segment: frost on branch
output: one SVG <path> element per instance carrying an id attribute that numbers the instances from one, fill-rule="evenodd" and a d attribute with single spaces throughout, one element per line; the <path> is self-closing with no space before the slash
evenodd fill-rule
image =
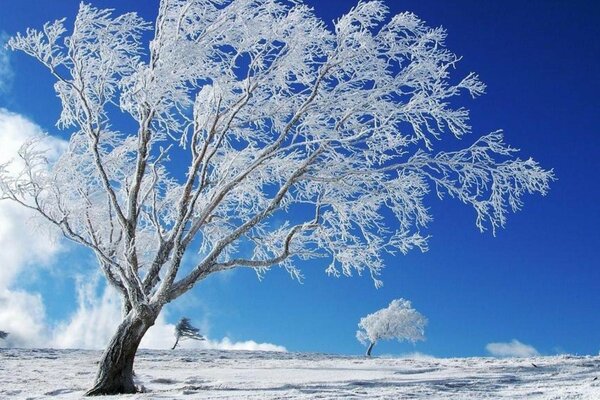
<path id="1" fill-rule="evenodd" d="M 465 137 L 470 131 L 467 109 L 455 106 L 452 98 L 465 93 L 475 98 L 486 90 L 474 73 L 458 79 L 450 75 L 459 58 L 445 47 L 446 31 L 429 27 L 410 12 L 391 16 L 382 1 L 362 1 L 329 28 L 303 3 L 268 0 L 174 0 L 161 2 L 156 22 L 151 26 L 134 13 L 119 15 L 82 4 L 72 27 L 63 19 L 13 37 L 8 44 L 38 59 L 56 79 L 56 90 L 64 108 L 57 125 L 73 130 L 68 151 L 47 169 L 34 167 L 46 161 L 43 155 L 26 147 L 22 153 L 26 166 L 16 178 L 0 168 L 1 196 L 37 210 L 60 228 L 67 237 L 92 249 L 109 282 L 118 289 L 128 305 L 169 303 L 211 273 L 237 267 L 250 267 L 260 274 L 277 264 L 299 279 L 298 260 L 323 259 L 332 276 L 369 273 L 378 286 L 384 255 L 427 248 L 430 193 L 453 197 L 474 208 L 479 229 L 504 227 L 508 212 L 521 209 L 524 194 L 546 193 L 553 174 L 530 159 L 519 160 L 498 131 L 482 137 L 461 151 L 443 151 L 442 140 Z M 198 263 L 182 268 L 184 255 L 195 251 Z M 120 127 L 121 112 L 129 116 L 136 129 Z M 143 33 L 153 27 L 154 37 L 146 44 Z"/>
<path id="2" fill-rule="evenodd" d="M 96 385 L 89 394 L 134 392 L 132 368 L 136 347 L 163 307 L 212 273 L 238 267 L 251 268 L 261 274 L 273 266 L 283 266 L 293 277 L 300 278 L 299 261 L 316 259 L 332 275 L 370 274 L 377 287 L 385 255 L 427 248 L 426 226 L 432 219 L 427 204 L 432 192 L 453 197 L 474 208 L 479 229 L 504 227 L 507 212 L 519 210 L 526 193 L 546 194 L 553 174 L 530 159 L 520 160 L 497 132 L 480 138 L 464 150 L 448 151 L 443 141 L 466 137 L 471 130 L 468 110 L 455 105 L 454 99 L 463 93 L 476 98 L 486 90 L 475 73 L 458 78 L 450 75 L 459 58 L 445 47 L 445 29 L 429 27 L 410 12 L 391 16 L 382 1 L 362 1 L 328 28 L 303 1 L 263 0 L 162 0 L 154 24 L 145 23 L 135 12 L 120 15 L 82 3 L 75 21 L 59 20 L 14 36 L 8 46 L 32 56 L 48 68 L 63 108 L 57 126 L 70 131 L 70 146 L 57 161 L 49 162 L 33 142 L 24 146 L 15 165 L 0 165 L 0 197 L 30 208 L 61 229 L 65 237 L 92 249 L 106 278 L 122 295 L 124 318 L 101 361 Z M 147 43 L 148 30 L 155 36 Z"/>
<path id="3" fill-rule="evenodd" d="M 378 341 L 396 339 L 399 341 L 408 341 L 413 342 L 425 340 L 424 330 L 427 323 L 427 319 L 413 308 L 410 301 L 403 299 L 395 299 L 387 307 L 360 319 L 359 325 L 359 329 L 356 333 L 357 338 L 363 345 L 368 345 L 367 356 L 370 356 L 373 347 Z"/>

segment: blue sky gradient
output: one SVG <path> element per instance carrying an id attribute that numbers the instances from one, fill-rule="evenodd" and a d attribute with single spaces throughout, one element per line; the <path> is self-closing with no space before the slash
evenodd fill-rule
<path id="1" fill-rule="evenodd" d="M 494 237 L 489 233 L 481 234 L 476 228 L 474 210 L 451 199 L 429 201 L 434 219 L 429 228 L 429 252 L 386 258 L 387 266 L 383 273 L 384 287 L 376 290 L 369 277 L 333 278 L 324 274 L 325 265 L 315 262 L 303 264 L 304 281 L 300 285 L 283 270 L 273 269 L 260 282 L 252 271 L 236 271 L 210 277 L 169 308 L 168 319 L 172 322 L 184 316 L 209 322 L 211 336 L 276 343 L 294 351 L 310 351 L 358 354 L 364 350 L 354 336 L 360 317 L 386 306 L 393 298 L 404 297 L 411 300 L 415 308 L 429 318 L 426 342 L 416 344 L 382 343 L 375 352 L 396 354 L 417 351 L 437 356 L 484 356 L 486 343 L 517 340 L 534 346 L 542 355 L 559 353 L 598 354 L 600 347 L 600 234 L 599 135 L 597 117 L 600 112 L 600 3 L 592 0 L 571 2 L 555 0 L 503 1 L 454 0 L 387 0 L 392 12 L 412 11 L 432 26 L 442 25 L 448 30 L 447 48 L 463 57 L 455 72 L 455 78 L 474 70 L 488 86 L 487 94 L 475 100 L 460 99 L 471 111 L 473 134 L 463 139 L 465 147 L 481 134 L 503 128 L 508 143 L 522 150 L 521 157 L 533 157 L 546 168 L 553 168 L 557 177 L 547 197 L 526 197 L 524 211 L 509 216 L 508 226 Z M 61 110 L 49 75 L 37 62 L 21 54 L 11 54 L 11 68 L 15 73 L 7 90 L 0 94 L 0 107 L 26 116 L 54 135 L 66 138 L 68 133 L 58 131 L 54 126 Z M 94 264 L 90 255 L 78 249 L 59 261 L 72 267 L 65 277 L 52 268 L 20 278 L 21 287 L 42 293 L 51 320 L 63 320 L 75 307 L 74 278 Z M 66 16 L 71 22 L 79 4 L 73 0 L 56 1 L 23 0 L 1 2 L 0 33 L 11 34 Z M 157 1 L 105 0 L 92 2 L 95 6 L 137 11 L 150 21 L 156 13 Z M 310 1 L 319 16 L 329 22 L 356 3 L 350 0 Z"/>

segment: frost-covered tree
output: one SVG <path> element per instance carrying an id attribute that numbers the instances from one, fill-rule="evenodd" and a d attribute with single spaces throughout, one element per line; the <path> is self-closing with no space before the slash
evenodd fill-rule
<path id="1" fill-rule="evenodd" d="M 7 332 L 3 331 L 0 330 L 0 339 L 5 339 L 9 334 Z"/>
<path id="2" fill-rule="evenodd" d="M 403 299 L 395 299 L 387 307 L 361 318 L 356 336 L 360 342 L 368 347 L 366 355 L 370 357 L 373 347 L 378 341 L 383 340 L 397 339 L 399 341 L 408 341 L 413 342 L 420 341 L 425 339 L 424 330 L 427 323 L 427 319 L 412 307 L 410 301 Z"/>
<path id="3" fill-rule="evenodd" d="M 189 318 L 183 317 L 178 323 L 175 328 L 175 334 L 176 340 L 171 350 L 175 349 L 178 344 L 180 339 L 190 338 L 196 340 L 205 340 L 205 338 L 199 333 L 199 329 L 194 327 L 191 323 Z"/>
<path id="4" fill-rule="evenodd" d="M 146 23 L 135 12 L 119 15 L 83 3 L 72 26 L 61 19 L 12 37 L 8 45 L 41 61 L 56 81 L 55 89 L 63 108 L 57 126 L 71 132 L 69 147 L 59 160 L 49 165 L 35 140 L 20 150 L 20 174 L 4 165 L 0 171 L 0 196 L 34 210 L 59 228 L 67 238 L 92 249 L 107 280 L 122 295 L 123 319 L 102 356 L 92 394 L 135 392 L 132 371 L 137 346 L 165 305 L 183 295 L 208 275 L 238 267 L 252 268 L 260 274 L 277 264 L 299 279 L 298 260 L 327 259 L 327 273 L 334 276 L 369 273 L 378 287 L 384 254 L 427 248 L 428 192 L 452 196 L 474 208 L 479 229 L 503 227 L 508 211 L 521 209 L 523 194 L 546 193 L 552 175 L 531 159 L 516 159 L 516 150 L 506 145 L 499 131 L 480 137 L 462 150 L 435 149 L 442 138 L 463 138 L 470 130 L 467 110 L 452 104 L 451 100 L 463 92 L 475 97 L 486 89 L 474 73 L 457 80 L 449 75 L 459 58 L 444 47 L 445 30 L 428 27 L 411 12 L 390 16 L 383 1 L 363 1 L 330 26 L 316 17 L 312 9 L 296 0 L 162 0 L 155 24 Z"/>

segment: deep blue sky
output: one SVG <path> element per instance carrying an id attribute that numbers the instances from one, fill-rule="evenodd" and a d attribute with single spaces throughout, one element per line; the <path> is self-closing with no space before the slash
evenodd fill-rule
<path id="1" fill-rule="evenodd" d="M 480 234 L 474 226 L 474 211 L 452 200 L 431 202 L 434 219 L 428 232 L 432 235 L 429 253 L 388 258 L 383 277 L 385 286 L 377 291 L 368 277 L 331 278 L 324 275 L 324 265 L 307 265 L 303 285 L 289 279 L 285 271 L 273 270 L 260 283 L 251 271 L 238 271 L 223 277 L 216 276 L 198 285 L 190 296 L 172 307 L 169 315 L 174 321 L 182 315 L 210 321 L 211 335 L 277 343 L 295 351 L 317 351 L 355 354 L 364 351 L 353 335 L 360 317 L 387 305 L 393 298 L 404 297 L 412 300 L 415 307 L 430 319 L 426 342 L 415 345 L 383 343 L 377 351 L 385 353 L 421 352 L 439 356 L 468 356 L 485 354 L 485 344 L 516 339 L 534 346 L 543 354 L 562 352 L 597 355 L 600 349 L 600 235 L 599 136 L 597 118 L 600 112 L 600 3 L 596 1 L 529 0 L 493 1 L 467 0 L 387 0 L 393 12 L 413 11 L 431 26 L 443 25 L 448 31 L 447 47 L 463 57 L 455 76 L 475 71 L 488 86 L 487 94 L 467 104 L 472 113 L 473 135 L 464 139 L 466 146 L 477 135 L 501 128 L 510 144 L 522 149 L 522 157 L 532 156 L 547 168 L 553 168 L 558 178 L 547 197 L 527 197 L 524 210 L 509 217 L 507 228 L 496 235 Z M 15 75 L 10 92 L 0 96 L 0 106 L 25 115 L 53 133 L 59 109 L 48 74 L 31 59 L 14 53 L 11 62 Z M 10 34 L 65 16 L 73 18 L 78 1 L 1 1 L 0 31 Z M 72 282 L 52 274 L 47 278 L 24 283 L 42 292 L 52 318 L 61 319 L 74 308 Z M 157 1 L 94 1 L 96 6 L 138 11 L 149 20 L 154 16 Z M 327 22 L 338 17 L 355 3 L 350 0 L 308 1 Z"/>

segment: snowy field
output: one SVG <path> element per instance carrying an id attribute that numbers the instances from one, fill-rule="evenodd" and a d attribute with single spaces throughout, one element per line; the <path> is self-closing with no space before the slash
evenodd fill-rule
<path id="1" fill-rule="evenodd" d="M 105 398 L 152 399 L 482 399 L 600 399 L 600 357 L 555 356 L 520 359 L 467 358 L 453 359 L 411 358 L 378 358 L 346 357 L 316 354 L 261 352 L 180 350 L 170 351 L 142 351 L 137 356 L 136 372 L 139 384 L 143 385 L 146 393 L 124 396 L 111 396 Z M 100 353 L 95 351 L 0 349 L 0 399 L 78 399 L 91 384 Z"/>

